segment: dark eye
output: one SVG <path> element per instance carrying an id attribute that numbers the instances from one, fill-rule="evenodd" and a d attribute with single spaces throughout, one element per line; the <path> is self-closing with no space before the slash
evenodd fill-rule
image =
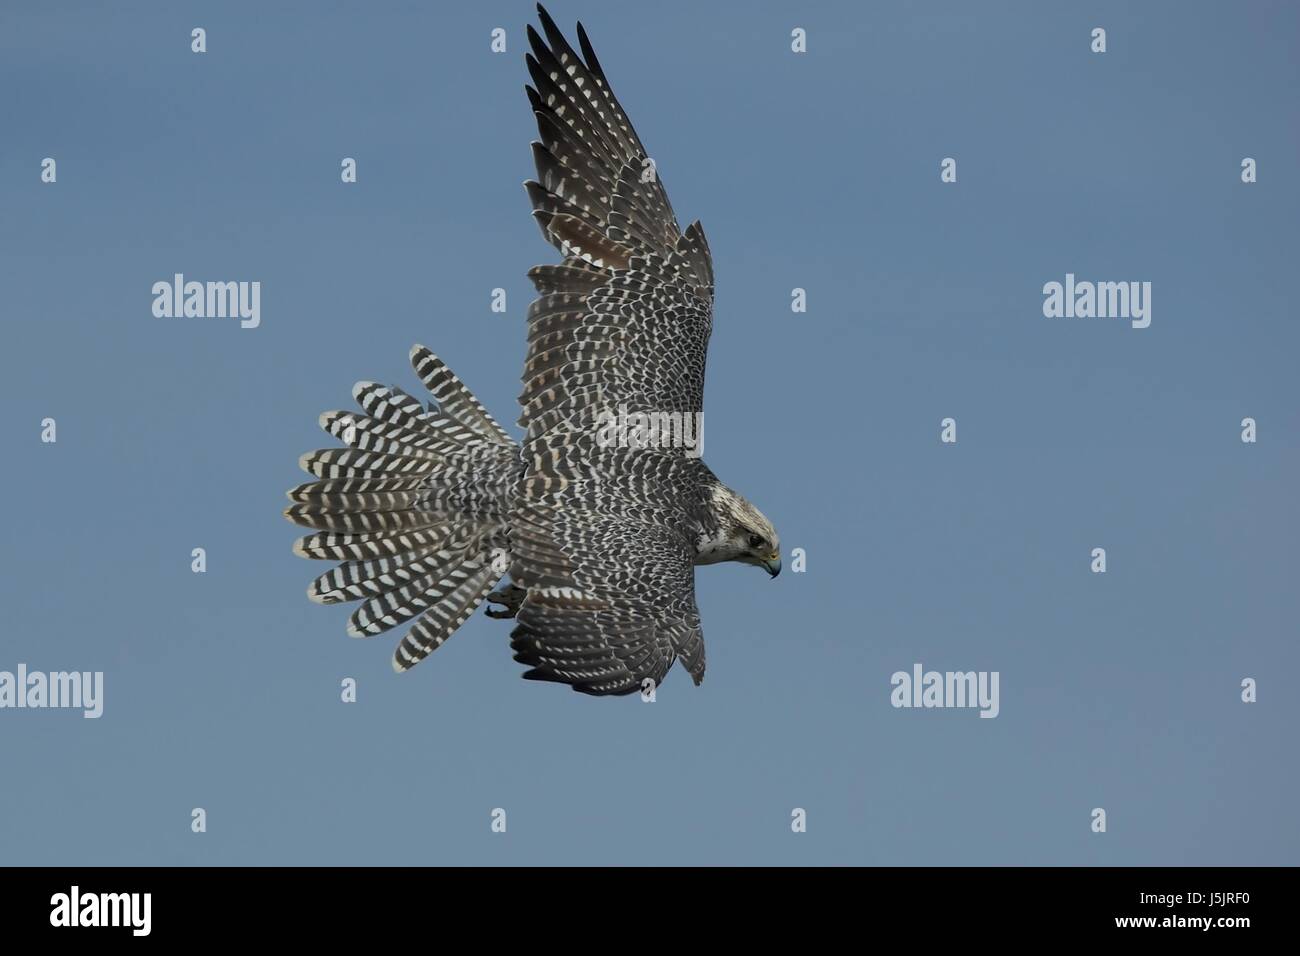
<path id="1" fill-rule="evenodd" d="M 758 549 L 764 544 L 764 539 L 761 535 L 751 534 L 749 537 L 749 545 L 751 548 Z"/>

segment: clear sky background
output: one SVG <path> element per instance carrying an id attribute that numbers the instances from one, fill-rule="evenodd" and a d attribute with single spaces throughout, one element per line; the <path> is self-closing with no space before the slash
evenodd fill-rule
<path id="1" fill-rule="evenodd" d="M 23 864 L 763 864 L 1279 864 L 1300 862 L 1296 755 L 1300 396 L 1295 279 L 1300 218 L 1300 13 L 1295 3 L 556 3 L 549 8 L 566 31 L 581 17 L 685 224 L 700 217 L 713 247 L 719 288 L 707 388 L 706 461 L 777 523 L 788 569 L 776 582 L 752 566 L 704 567 L 697 577 L 710 671 L 699 689 L 677 668 L 652 705 L 522 681 L 508 649 L 509 624 L 477 615 L 425 664 L 400 677 L 389 669 L 396 634 L 360 642 L 344 635 L 347 610 L 309 604 L 304 586 L 326 567 L 290 553 L 297 531 L 280 516 L 301 452 L 333 443 L 315 425 L 320 411 L 346 407 L 358 378 L 418 387 L 405 356 L 414 341 L 438 351 L 502 421 L 515 420 L 530 265 L 556 259 L 527 214 L 533 122 L 522 91 L 529 3 L 5 3 L 0 11 L 0 231 L 5 531 L 0 669 L 105 671 L 105 714 L 0 710 L 0 862 Z M 1001 715 L 891 708 L 889 675 L 918 663 L 940 670 L 1000 671 Z M 195 280 L 260 280 L 262 323 L 152 317 L 150 286 L 178 271 Z M 1043 317 L 1041 287 L 1065 277 L 1153 282 L 1152 324 Z M 940 419 L 958 420 L 957 445 L 939 443 Z M 359 183 L 340 183 L 342 157 L 358 159 Z M 1240 182 L 1241 158 L 1258 160 L 1258 184 Z M 508 289 L 508 313 L 488 310 L 493 287 Z M 1107 548 L 1107 574 L 1089 572 L 1092 548 Z M 508 30 L 508 53 L 489 52 L 492 28 Z M 1089 52 L 1093 27 L 1108 30 L 1108 53 Z M 942 158 L 958 160 L 958 183 L 940 183 Z M 42 418 L 58 420 L 57 444 L 40 443 Z M 40 183 L 42 158 L 57 159 L 58 183 Z M 794 26 L 808 30 L 808 53 L 789 51 Z M 793 547 L 807 550 L 807 573 L 788 572 Z M 1240 442 L 1244 416 L 1258 420 L 1258 443 Z M 807 289 L 808 313 L 790 312 L 792 288 Z M 207 549 L 208 573 L 190 572 L 192 548 Z M 1108 833 L 1090 832 L 1092 808 L 1107 809 Z M 207 54 L 189 51 L 194 26 L 207 29 Z M 1259 681 L 1258 703 L 1240 702 L 1244 677 Z M 358 680 L 357 703 L 340 702 L 342 678 Z M 208 833 L 190 832 L 193 807 L 207 810 Z M 807 810 L 808 832 L 791 833 L 792 808 Z M 508 811 L 506 834 L 489 832 L 495 807 Z"/>

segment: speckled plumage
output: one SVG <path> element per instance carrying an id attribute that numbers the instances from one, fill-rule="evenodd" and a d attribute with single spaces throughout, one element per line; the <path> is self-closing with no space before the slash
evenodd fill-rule
<path id="1" fill-rule="evenodd" d="M 578 26 L 580 57 L 540 6 L 543 37 L 529 27 L 529 96 L 541 138 L 532 145 L 538 178 L 525 186 L 543 234 L 565 258 L 529 271 L 539 296 L 529 308 L 518 446 L 433 354 L 417 346 L 411 360 L 434 400 L 428 409 L 399 389 L 361 383 L 354 393 L 365 414 L 326 413 L 321 426 L 350 446 L 308 454 L 302 465 L 320 480 L 291 490 L 290 519 L 318 530 L 295 547 L 304 556 L 345 561 L 313 582 L 309 595 L 323 603 L 362 600 L 348 625 L 351 633 L 371 636 L 415 618 L 393 661 L 404 671 L 440 645 L 486 597 L 506 610 L 489 614 L 518 618 L 510 642 L 529 679 L 563 682 L 589 694 L 625 694 L 659 683 L 678 659 L 698 684 L 706 662 L 694 589 L 694 567 L 725 559 L 779 568 L 779 545 L 770 522 L 681 447 L 618 447 L 599 440 L 598 414 L 617 408 L 630 412 L 701 414 L 706 353 L 712 324 L 713 276 L 709 248 L 698 221 L 681 232 L 653 165 L 612 91 L 582 27 Z M 510 585 L 492 593 L 508 569 Z"/>

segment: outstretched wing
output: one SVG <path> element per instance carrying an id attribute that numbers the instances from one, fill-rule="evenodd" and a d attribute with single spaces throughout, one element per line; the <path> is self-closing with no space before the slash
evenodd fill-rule
<path id="1" fill-rule="evenodd" d="M 528 354 L 520 397 L 525 473 L 511 522 L 512 580 L 527 590 L 511 640 L 518 661 L 531 665 L 528 678 L 565 682 L 588 694 L 621 694 L 640 690 L 647 678 L 658 684 L 678 658 L 698 684 L 704 673 L 704 650 L 694 592 L 695 524 L 702 465 L 682 448 L 609 448 L 597 440 L 600 413 L 700 413 L 714 284 L 708 247 L 698 222 L 681 233 L 653 164 L 612 92 L 581 24 L 578 28 L 581 58 L 539 5 L 545 40 L 530 28 L 528 66 L 535 85 L 528 89 L 541 139 L 532 145 L 539 179 L 526 184 L 543 235 L 565 255 L 562 264 L 538 266 L 529 273 L 539 294 L 528 312 Z"/>
<path id="2" fill-rule="evenodd" d="M 590 694 L 624 694 L 643 689 L 646 678 L 660 685 L 673 662 L 679 658 L 698 685 L 704 674 L 704 648 L 694 593 L 694 544 L 674 526 L 681 507 L 672 482 L 646 487 L 644 477 L 628 473 L 627 465 L 650 467 L 659 456 L 644 455 L 631 461 L 570 463 L 558 461 L 544 473 L 525 478 L 527 503 L 511 519 L 511 544 L 516 563 L 511 575 L 528 590 L 511 637 L 516 661 L 532 666 L 526 678 L 564 682 Z M 614 479 L 600 472 L 610 466 L 624 470 Z"/>
<path id="3" fill-rule="evenodd" d="M 713 281 L 710 253 L 701 227 L 695 222 L 682 235 L 655 167 L 610 88 L 581 24 L 578 29 L 582 58 L 572 49 L 546 12 L 538 7 L 546 41 L 530 27 L 528 67 L 536 88 L 528 88 L 541 139 L 533 144 L 538 179 L 525 184 L 544 236 L 566 256 L 562 264 L 535 267 L 530 273 L 539 294 L 528 313 L 528 353 L 523 374 L 520 426 L 526 429 L 526 443 L 555 432 L 589 434 L 601 410 L 669 413 L 702 411 L 706 351 L 711 328 Z"/>

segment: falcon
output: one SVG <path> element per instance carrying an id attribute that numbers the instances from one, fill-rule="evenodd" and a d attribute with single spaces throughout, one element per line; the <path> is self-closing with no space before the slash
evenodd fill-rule
<path id="1" fill-rule="evenodd" d="M 290 490 L 287 518 L 314 531 L 293 546 L 303 557 L 340 562 L 309 585 L 309 598 L 323 604 L 359 601 L 347 624 L 352 636 L 371 637 L 413 622 L 394 651 L 393 668 L 405 672 L 438 648 L 486 600 L 488 616 L 515 619 L 510 645 L 527 679 L 564 683 L 591 695 L 624 695 L 658 686 L 677 660 L 699 685 L 706 656 L 694 590 L 695 566 L 730 561 L 758 565 L 775 578 L 782 566 L 777 532 L 763 513 L 720 481 L 693 450 L 673 441 L 609 440 L 609 415 L 670 421 L 702 414 L 706 354 L 712 323 L 714 280 L 709 246 L 698 220 L 681 231 L 653 164 L 614 94 L 581 24 L 577 26 L 578 53 L 539 5 L 541 35 L 529 25 L 528 95 L 540 136 L 531 146 L 538 178 L 524 184 L 538 225 L 563 259 L 528 272 L 538 295 L 527 312 L 527 345 L 517 443 L 438 357 L 421 345 L 411 350 L 412 367 L 430 396 L 426 403 L 397 387 L 361 381 L 352 390 L 360 411 L 327 411 L 319 424 L 344 445 L 310 452 L 299 463 L 315 479 Z"/>

